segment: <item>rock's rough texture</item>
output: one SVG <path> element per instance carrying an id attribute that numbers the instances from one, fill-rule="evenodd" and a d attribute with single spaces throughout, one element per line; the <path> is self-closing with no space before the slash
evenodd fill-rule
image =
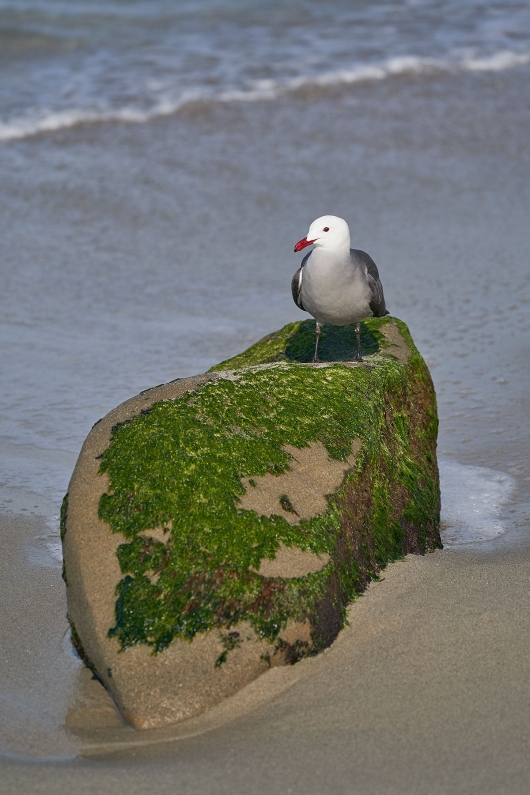
<path id="1" fill-rule="evenodd" d="M 314 321 L 292 323 L 211 372 L 151 389 L 121 405 L 93 427 L 82 449 L 63 507 L 62 532 L 69 615 L 75 645 L 113 696 L 124 718 L 137 728 L 160 726 L 199 713 L 246 684 L 273 665 L 291 663 L 330 644 L 343 626 L 346 606 L 387 563 L 409 552 L 420 553 L 439 547 L 439 486 L 435 452 L 437 425 L 435 398 L 430 375 L 404 324 L 388 317 L 363 323 L 364 366 L 344 361 L 355 349 L 353 328 L 324 327 L 319 351 L 328 364 L 309 365 L 314 341 Z"/>

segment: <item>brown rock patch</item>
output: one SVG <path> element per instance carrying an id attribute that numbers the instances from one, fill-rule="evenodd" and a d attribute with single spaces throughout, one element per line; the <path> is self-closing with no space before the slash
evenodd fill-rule
<path id="1" fill-rule="evenodd" d="M 281 543 L 274 559 L 263 559 L 257 573 L 264 577 L 279 578 L 286 578 L 303 577 L 310 573 L 316 572 L 322 570 L 331 559 L 330 555 L 325 553 L 317 555 L 309 551 L 305 551 L 295 547 L 288 547 Z"/>
<path id="2" fill-rule="evenodd" d="M 290 454 L 292 462 L 289 470 L 280 475 L 267 474 L 260 477 L 241 479 L 247 494 L 240 498 L 240 507 L 247 510 L 253 510 L 262 515 L 281 515 L 291 524 L 297 524 L 302 519 L 310 519 L 328 509 L 326 495 L 334 493 L 341 484 L 347 471 L 353 468 L 361 445 L 361 440 L 354 440 L 352 444 L 352 454 L 343 462 L 330 458 L 322 442 L 312 442 L 308 447 L 299 449 L 285 444 L 284 449 Z"/>
<path id="3" fill-rule="evenodd" d="M 381 331 L 387 340 L 388 344 L 387 352 L 396 357 L 401 364 L 407 364 L 409 358 L 411 353 L 410 349 L 395 323 L 390 323 L 381 327 Z"/>

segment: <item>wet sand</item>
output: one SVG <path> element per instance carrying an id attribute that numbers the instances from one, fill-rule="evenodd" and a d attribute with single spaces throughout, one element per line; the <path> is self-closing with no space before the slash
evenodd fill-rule
<path id="1" fill-rule="evenodd" d="M 11 706 L 10 721 L 31 754 L 31 734 L 39 735 L 38 719 L 57 724 L 46 745 L 34 750 L 45 764 L 28 764 L 29 759 L 3 758 L 0 763 L 1 793 L 79 792 L 280 793 L 500 793 L 527 793 L 530 782 L 530 546 L 513 539 L 409 558 L 391 566 L 350 609 L 350 625 L 326 653 L 293 667 L 273 671 L 271 679 L 228 700 L 220 711 L 185 724 L 159 738 L 123 727 L 101 687 L 72 659 L 74 675 L 64 654 L 61 671 L 55 668 L 65 626 L 60 607 L 64 597 L 56 570 L 41 571 L 27 591 L 23 565 L 12 569 L 11 602 L 4 606 L 3 635 L 6 613 L 17 620 L 7 624 L 10 659 L 2 673 L 2 695 L 16 692 L 18 676 L 41 692 L 41 702 L 26 713 L 23 691 Z M 30 537 L 29 527 L 11 519 L 2 528 Z M 59 754 L 64 760 L 42 759 Z M 17 736 L 11 740 L 16 754 Z"/>

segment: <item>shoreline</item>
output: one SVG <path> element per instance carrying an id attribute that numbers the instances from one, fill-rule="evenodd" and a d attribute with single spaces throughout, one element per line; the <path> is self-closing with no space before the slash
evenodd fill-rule
<path id="1" fill-rule="evenodd" d="M 82 710 L 75 715 L 75 699 L 85 698 L 85 719 L 90 713 L 107 726 L 74 725 L 66 732 L 58 725 L 46 734 L 56 746 L 60 736 L 70 761 L 48 760 L 53 754 L 24 759 L 2 756 L 0 762 L 6 794 L 17 791 L 40 792 L 43 779 L 59 794 L 74 785 L 81 792 L 103 785 L 120 770 L 120 782 L 115 792 L 131 791 L 131 776 L 171 791 L 157 769 L 170 767 L 177 776 L 185 758 L 200 753 L 203 762 L 179 793 L 212 791 L 216 778 L 215 759 L 231 745 L 241 774 L 230 788 L 233 793 L 256 792 L 242 774 L 258 765 L 263 753 L 289 762 L 282 775 L 304 782 L 305 792 L 341 791 L 351 776 L 365 783 L 353 792 L 420 792 L 454 792 L 500 792 L 512 780 L 511 793 L 526 792 L 529 773 L 526 725 L 530 694 L 530 639 L 528 635 L 530 542 L 516 544 L 496 542 L 465 549 L 449 549 L 391 564 L 349 610 L 349 624 L 330 649 L 314 658 L 271 672 L 206 714 L 166 730 L 138 733 L 121 725 L 104 690 L 72 656 L 75 687 L 65 694 L 64 661 L 53 660 L 65 616 L 61 614 L 64 592 L 53 594 L 54 626 L 37 615 L 46 604 L 37 589 L 25 606 L 24 638 L 39 641 L 38 626 L 44 627 L 39 646 L 27 661 L 28 642 L 12 648 L 11 670 L 18 672 L 37 662 L 29 691 L 37 691 L 38 707 L 49 715 L 54 697 L 71 716 L 82 721 Z M 36 586 L 49 595 L 61 578 L 55 570 L 39 567 Z M 28 540 L 32 530 L 24 520 L 2 519 L 2 525 Z M 333 765 L 326 761 L 327 791 L 316 772 L 326 749 L 333 748 Z M 274 772 L 261 769 L 255 784 L 278 791 Z M 38 669 L 55 669 L 56 683 L 38 675 Z M 13 618 L 17 594 L 3 612 Z M 322 733 L 322 746 L 314 747 L 315 732 Z M 35 724 L 26 726 L 27 733 L 36 739 Z M 88 764 L 91 781 L 82 779 Z M 60 725 L 59 709 L 54 720 Z"/>

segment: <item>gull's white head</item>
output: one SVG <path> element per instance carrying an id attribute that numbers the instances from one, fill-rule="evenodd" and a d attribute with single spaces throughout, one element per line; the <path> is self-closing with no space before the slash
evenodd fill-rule
<path id="1" fill-rule="evenodd" d="M 345 250 L 349 252 L 350 246 L 350 233 L 348 225 L 345 220 L 336 216 L 326 215 L 315 220 L 310 227 L 307 236 L 298 242 L 295 246 L 294 251 L 298 252 L 307 246 L 314 244 L 315 246 L 330 250 L 337 251 Z"/>

